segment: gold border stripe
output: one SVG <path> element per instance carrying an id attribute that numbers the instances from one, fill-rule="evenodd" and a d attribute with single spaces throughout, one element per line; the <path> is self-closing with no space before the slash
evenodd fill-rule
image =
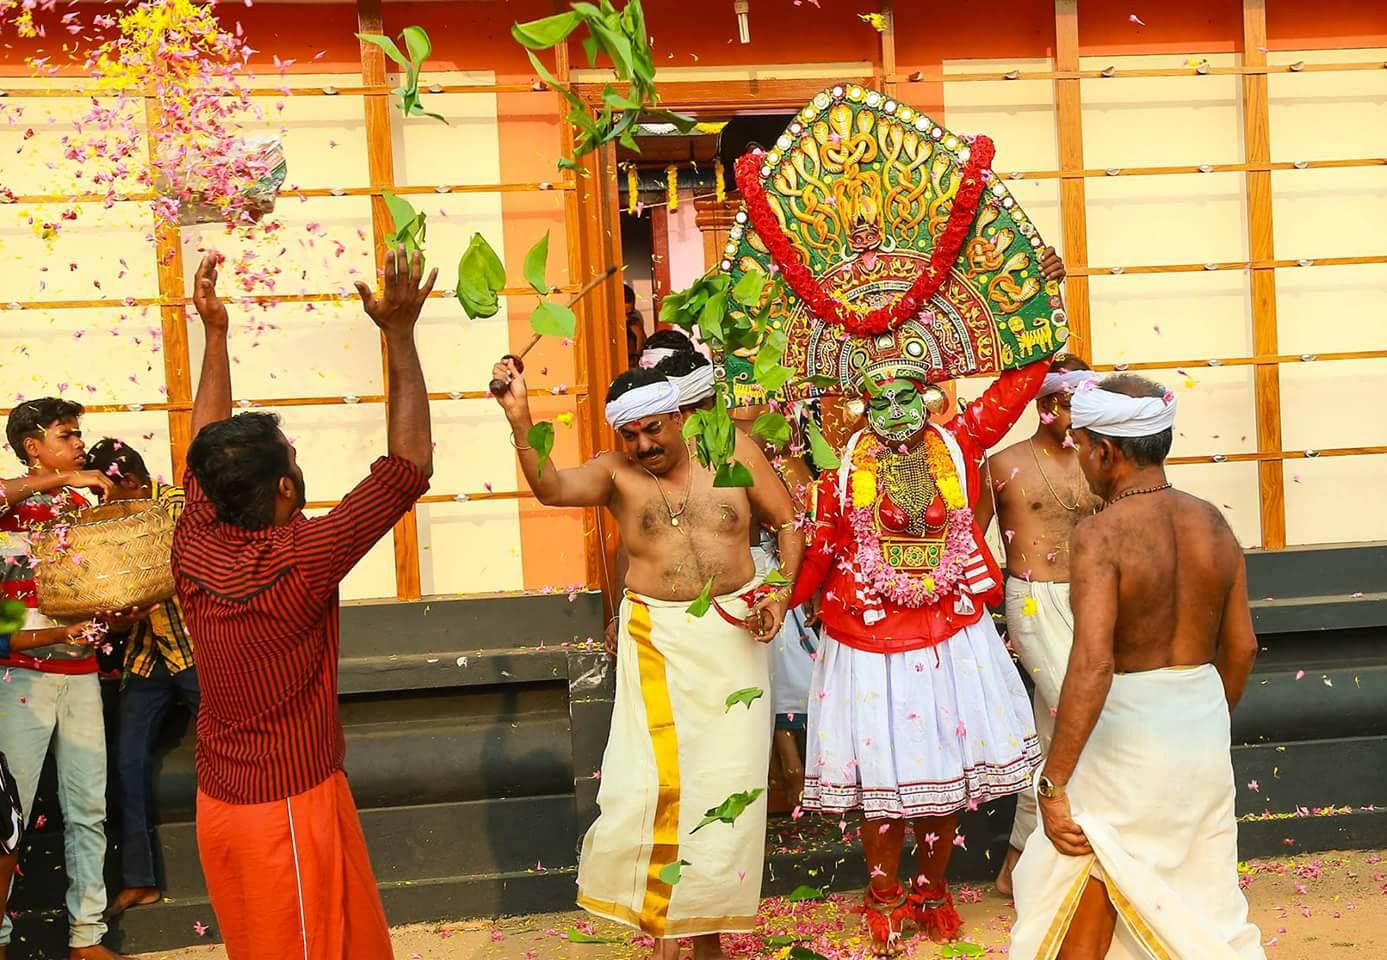
<path id="1" fill-rule="evenodd" d="M 1172 956 L 1153 929 L 1140 915 L 1109 877 L 1106 885 L 1108 897 L 1128 928 L 1154 960 L 1171 960 Z"/>
<path id="2" fill-rule="evenodd" d="M 657 937 L 663 937 L 666 931 L 672 886 L 660 880 L 661 871 L 679 858 L 680 778 L 677 737 L 667 681 L 665 658 L 653 644 L 650 610 L 645 604 L 632 598 L 629 631 L 636 648 L 641 691 L 656 767 L 658 793 L 652 828 L 652 845 L 639 924 L 640 930 Z"/>
<path id="3" fill-rule="evenodd" d="M 1063 943 L 1083 893 L 1090 878 L 1092 867 L 1092 861 L 1090 861 L 1063 899 L 1041 944 L 1037 956 L 1038 960 L 1055 960 Z"/>
<path id="4" fill-rule="evenodd" d="M 756 928 L 757 916 L 681 918 L 666 921 L 664 935 L 666 939 L 715 933 L 728 933 L 751 932 Z M 641 916 L 623 905 L 580 895 L 577 899 L 578 905 L 588 912 L 637 928 L 641 927 Z"/>

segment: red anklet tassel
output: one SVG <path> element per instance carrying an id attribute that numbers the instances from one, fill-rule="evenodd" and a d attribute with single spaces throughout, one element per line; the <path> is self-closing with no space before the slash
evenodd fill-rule
<path id="1" fill-rule="evenodd" d="M 904 924 L 913 914 L 912 904 L 903 887 L 898 885 L 890 891 L 882 892 L 869 885 L 861 908 L 856 908 L 854 912 L 861 913 L 871 936 L 876 943 L 890 944 L 898 940 L 904 928 Z"/>
<path id="2" fill-rule="evenodd" d="M 937 888 L 926 886 L 916 888 L 909 897 L 915 921 L 920 931 L 934 942 L 949 942 L 958 938 L 964 924 L 956 909 L 946 884 L 942 882 Z"/>

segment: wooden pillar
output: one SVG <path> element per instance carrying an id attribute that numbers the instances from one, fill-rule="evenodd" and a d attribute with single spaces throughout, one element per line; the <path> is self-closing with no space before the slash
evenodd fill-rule
<path id="1" fill-rule="evenodd" d="M 391 142 L 389 93 L 384 89 L 387 81 L 384 52 L 376 45 L 361 42 L 362 77 L 364 85 L 382 88 L 363 97 L 368 156 L 368 173 L 373 190 L 394 187 L 393 155 Z M 397 596 L 401 599 L 418 599 L 421 595 L 417 517 L 416 509 L 412 510 L 397 523 L 393 533 Z M 372 226 L 376 269 L 378 274 L 384 269 L 388 238 L 394 234 L 393 219 L 380 193 L 373 193 L 371 200 Z M 357 0 L 359 33 L 385 34 L 381 0 Z M 382 356 L 384 365 L 385 342 L 382 336 Z M 383 381 L 388 379 L 388 369 L 383 369 Z M 388 381 L 385 385 L 388 398 Z"/>
<path id="2" fill-rule="evenodd" d="M 165 380 L 167 393 L 172 483 L 181 484 L 185 469 L 187 451 L 191 441 L 191 407 L 192 395 L 186 307 L 180 304 L 170 305 L 186 297 L 180 229 L 156 215 L 155 226 L 158 289 L 161 302 L 160 313 Z M 146 98 L 147 140 L 152 176 L 156 153 L 155 138 L 158 114 L 153 98 Z"/>
<path id="3" fill-rule="evenodd" d="M 880 12 L 884 21 L 884 28 L 880 34 L 881 69 L 882 73 L 880 90 L 890 96 L 896 96 L 896 84 L 897 66 L 894 27 L 894 0 L 880 0 Z"/>
<path id="4" fill-rule="evenodd" d="M 661 301 L 670 292 L 671 284 L 669 233 L 669 213 L 667 205 L 661 203 L 650 208 L 651 224 L 652 280 L 652 301 L 657 327 Z"/>
<path id="5" fill-rule="evenodd" d="M 741 201 L 735 196 L 730 196 L 720 203 L 711 195 L 695 198 L 695 222 L 703 239 L 705 272 L 717 267 L 723 258 L 730 230 L 735 221 L 735 217 Z"/>
<path id="6" fill-rule="evenodd" d="M 1274 260 L 1272 177 L 1270 170 L 1250 170 L 1245 173 L 1248 221 L 1249 259 L 1254 262 Z M 1248 165 L 1270 163 L 1268 80 L 1265 72 L 1242 76 L 1245 160 Z M 1279 354 L 1275 269 L 1255 268 L 1250 271 L 1252 315 L 1253 355 L 1260 357 Z M 1280 395 L 1279 366 L 1274 362 L 1259 362 L 1254 366 L 1257 448 L 1260 453 L 1281 451 Z M 1284 486 L 1284 463 L 1280 460 L 1258 461 L 1261 541 L 1264 548 L 1279 549 L 1286 544 Z M 1243 0 L 1243 65 L 1265 66 L 1267 44 L 1265 0 Z"/>
<path id="7" fill-rule="evenodd" d="M 1080 176 L 1062 176 L 1059 183 L 1063 233 L 1063 257 L 1070 274 L 1066 282 L 1066 307 L 1071 335 L 1069 352 L 1091 362 L 1093 358 L 1090 317 L 1090 290 L 1088 276 L 1075 276 L 1074 272 L 1088 267 L 1085 180 Z M 1084 168 L 1080 79 L 1056 79 L 1055 84 L 1057 135 L 1061 174 L 1076 173 Z M 1077 71 L 1079 67 L 1078 0 L 1055 0 L 1056 52 L 1055 71 Z"/>

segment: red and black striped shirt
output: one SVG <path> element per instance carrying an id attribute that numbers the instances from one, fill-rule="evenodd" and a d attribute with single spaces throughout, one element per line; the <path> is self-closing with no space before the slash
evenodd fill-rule
<path id="1" fill-rule="evenodd" d="M 398 457 L 381 457 L 372 466 L 370 474 L 325 516 L 310 519 L 300 514 L 285 525 L 248 530 L 218 521 L 212 504 L 188 470 L 185 481 L 187 504 L 174 533 L 173 566 L 178 594 L 191 633 L 198 638 L 197 665 L 202 698 L 198 716 L 196 763 L 200 791 L 227 803 L 263 803 L 299 794 L 317 785 L 343 766 L 345 746 L 338 710 L 337 677 L 340 642 L 338 585 L 350 570 L 428 489 L 428 480 L 414 464 Z"/>

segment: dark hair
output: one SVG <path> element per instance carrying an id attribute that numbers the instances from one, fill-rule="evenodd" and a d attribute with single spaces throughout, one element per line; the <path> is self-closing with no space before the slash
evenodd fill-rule
<path id="1" fill-rule="evenodd" d="M 142 457 L 136 450 L 117 439 L 103 438 L 87 451 L 86 469 L 98 471 L 113 479 L 132 477 L 144 483 L 149 483 L 151 479 L 150 473 Z"/>
<path id="2" fill-rule="evenodd" d="M 655 330 L 645 341 L 644 349 L 669 349 L 680 351 L 696 352 L 693 342 L 689 336 L 680 331 L 672 329 Z"/>
<path id="3" fill-rule="evenodd" d="M 204 426 L 188 449 L 187 462 L 200 487 L 215 507 L 218 520 L 253 531 L 269 526 L 274 522 L 274 509 L 278 480 L 290 474 L 289 449 L 280 431 L 278 416 L 267 412 L 248 412 Z"/>
<path id="4" fill-rule="evenodd" d="M 624 300 L 626 303 L 634 305 L 637 299 L 636 292 L 633 286 L 629 283 L 624 285 Z"/>
<path id="5" fill-rule="evenodd" d="M 607 393 L 605 402 L 610 403 L 634 389 L 668 381 L 666 375 L 653 369 L 643 368 L 635 368 L 622 373 L 613 380 Z"/>
<path id="6" fill-rule="evenodd" d="M 8 417 L 6 433 L 8 443 L 19 460 L 27 465 L 28 461 L 24 449 L 24 439 L 31 438 L 41 440 L 49 427 L 56 423 L 77 422 L 84 412 L 84 408 L 80 403 L 53 397 L 44 397 L 22 403 L 13 408 Z"/>
<path id="7" fill-rule="evenodd" d="M 1157 433 L 1143 437 L 1113 437 L 1089 429 L 1089 435 L 1095 441 L 1108 440 L 1127 459 L 1139 466 L 1148 466 L 1163 463 L 1171 448 L 1173 441 L 1173 428 L 1167 428 Z M 1167 392 L 1164 386 L 1134 374 L 1124 373 L 1109 376 L 1100 382 L 1099 389 L 1135 398 L 1163 398 Z"/>
<path id="8" fill-rule="evenodd" d="M 657 364 L 654 369 L 668 378 L 687 376 L 702 367 L 711 365 L 711 361 L 700 353 L 691 350 L 678 352 L 666 357 Z"/>
<path id="9" fill-rule="evenodd" d="M 1090 365 L 1081 358 L 1072 354 L 1064 354 L 1052 358 L 1049 369 L 1050 373 L 1057 373 L 1092 370 Z"/>

